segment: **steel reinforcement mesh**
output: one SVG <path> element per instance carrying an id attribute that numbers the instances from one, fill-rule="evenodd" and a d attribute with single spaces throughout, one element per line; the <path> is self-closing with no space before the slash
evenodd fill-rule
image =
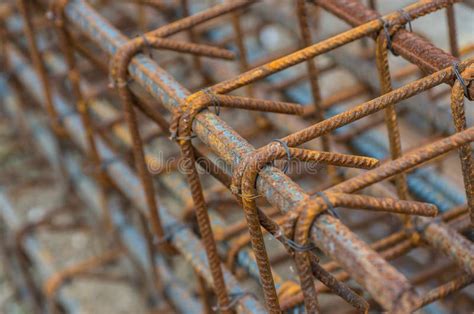
<path id="1" fill-rule="evenodd" d="M 88 274 L 98 280 L 105 280 L 99 272 L 113 260 L 130 259 L 142 275 L 133 282 L 146 297 L 150 312 L 221 313 L 317 313 L 376 312 L 471 313 L 474 307 L 474 260 L 474 166 L 473 162 L 474 112 L 470 100 L 474 98 L 474 1 L 447 0 L 393 1 L 325 0 L 206 1 L 202 0 L 50 0 L 8 0 L 0 3 L 0 91 L 3 114 L 11 119 L 13 127 L 24 130 L 44 155 L 69 189 L 67 195 L 78 195 L 89 226 L 108 244 L 102 254 L 62 268 L 49 264 L 33 241 L 41 228 L 58 228 L 58 208 L 37 219 L 19 223 L 5 185 L 0 195 L 0 215 L 3 227 L 2 246 L 11 248 L 5 263 L 16 269 L 18 298 L 31 299 L 32 311 L 82 313 L 67 284 Z M 74 224 L 60 225 L 62 232 L 74 229 Z"/>

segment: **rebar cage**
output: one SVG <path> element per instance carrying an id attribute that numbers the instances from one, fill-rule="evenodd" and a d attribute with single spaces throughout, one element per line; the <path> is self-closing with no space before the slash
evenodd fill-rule
<path id="1" fill-rule="evenodd" d="M 21 258 L 28 291 L 35 311 L 79 311 L 68 299 L 66 283 L 115 259 L 132 258 L 145 275 L 139 282 L 154 311 L 189 312 L 301 313 L 367 311 L 412 312 L 471 312 L 474 304 L 472 286 L 474 271 L 473 223 L 474 217 L 473 111 L 468 102 L 474 98 L 474 67 L 472 35 L 474 1 L 436 0 L 405 1 L 313 0 L 219 1 L 105 0 L 19 0 L 0 3 L 2 111 L 29 133 L 54 167 L 84 204 L 83 213 L 108 245 L 101 255 L 38 277 L 29 275 L 48 261 Z M 28 242 L 43 225 L 54 225 L 54 215 L 65 211 L 59 208 L 35 221 L 22 224 L 14 219 L 7 187 L 0 195 L 1 218 L 11 236 L 2 237 L 3 246 L 11 246 L 24 255 L 34 255 L 36 248 Z M 432 38 L 423 31 L 423 20 L 433 16 L 444 21 L 430 27 L 447 32 Z M 434 45 L 444 37 L 448 52 Z M 179 260 L 193 273 L 184 276 Z"/>

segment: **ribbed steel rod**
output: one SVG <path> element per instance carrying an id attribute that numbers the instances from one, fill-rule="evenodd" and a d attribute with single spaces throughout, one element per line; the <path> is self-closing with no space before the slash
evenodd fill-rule
<path id="1" fill-rule="evenodd" d="M 210 112 L 201 112 L 196 118 L 193 129 L 197 136 L 225 161 L 235 167 L 245 155 L 251 152 L 252 148 L 242 137 L 232 130 L 218 117 Z M 180 102 L 189 96 L 189 92 L 179 84 L 167 73 L 144 55 L 139 55 L 133 59 L 129 68 L 132 77 L 138 81 L 150 94 L 162 100 L 169 110 L 175 110 Z M 109 54 L 115 53 L 118 47 L 125 44 L 126 38 L 121 34 L 83 1 L 79 0 L 72 0 L 65 9 L 67 15 L 71 23 L 88 36 Z M 267 167 L 260 172 L 257 184 L 258 192 L 266 197 L 270 203 L 285 212 L 294 210 L 300 202 L 308 197 L 300 188 L 275 168 Z M 344 259 L 349 255 L 356 259 L 366 260 L 367 252 L 374 252 L 366 245 L 361 243 L 355 247 L 348 246 L 344 257 L 337 252 L 326 251 L 330 256 L 337 260 Z M 334 220 L 329 224 L 323 227 L 328 233 L 328 237 L 334 233 L 331 241 L 342 242 L 352 241 L 358 238 L 349 230 L 343 236 L 337 233 L 338 228 L 343 228 L 342 222 Z M 381 259 L 376 267 L 372 267 L 372 261 L 367 259 L 367 264 L 363 264 L 368 270 L 381 269 L 387 267 L 391 272 L 390 278 L 398 278 L 402 281 L 407 281 L 405 277 Z M 396 285 L 398 283 L 388 280 L 386 288 L 392 284 Z M 275 180 L 282 183 L 274 185 Z M 362 271 L 362 267 L 354 271 Z"/>

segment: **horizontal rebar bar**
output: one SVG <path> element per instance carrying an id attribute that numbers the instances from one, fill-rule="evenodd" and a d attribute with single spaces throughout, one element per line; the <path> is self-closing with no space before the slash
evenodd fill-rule
<path id="1" fill-rule="evenodd" d="M 370 0 L 367 7 L 359 0 L 316 0 L 270 5 L 253 0 L 241 0 L 215 5 L 182 0 L 179 4 L 157 1 L 125 1 L 112 5 L 106 0 L 91 5 L 86 0 L 19 1 L 19 14 L 10 3 L 0 6 L 0 66 L 8 69 L 0 75 L 0 96 L 6 95 L 5 109 L 22 135 L 30 136 L 66 186 L 70 184 L 88 209 L 80 213 L 88 219 L 63 223 L 55 217 L 61 207 L 20 226 L 0 192 L 1 220 L 16 227 L 6 230 L 0 249 L 7 252 L 10 240 L 18 247 L 18 256 L 6 257 L 8 267 L 21 269 L 21 280 L 11 280 L 16 287 L 27 290 L 31 306 L 53 311 L 64 306 L 77 312 L 64 285 L 70 278 L 131 281 L 133 277 L 104 275 L 100 269 L 109 261 L 129 257 L 152 309 L 187 312 L 258 313 L 317 313 L 333 302 L 325 294 L 334 294 L 359 311 L 380 310 L 396 313 L 411 312 L 442 298 L 472 283 L 474 246 L 467 216 L 474 215 L 471 175 L 474 132 L 470 108 L 463 103 L 474 96 L 474 59 L 468 57 L 472 44 L 459 49 L 456 24 L 454 6 L 461 0 L 421 0 L 382 16 L 375 8 L 386 6 Z M 57 271 L 29 243 L 42 231 L 70 231 L 84 227 L 103 230 L 102 240 L 115 242 L 100 255 Z M 452 55 L 411 30 L 414 20 L 445 8 L 448 41 Z M 331 14 L 352 28 L 335 34 L 320 22 Z M 417 287 L 436 277 L 437 287 L 423 297 Z M 428 264 L 427 252 L 445 254 L 449 262 Z M 408 67 L 389 61 L 388 52 L 406 59 Z M 456 178 L 460 167 L 450 161 L 455 150 L 459 152 L 462 180 Z M 185 273 L 178 259 L 183 261 L 192 274 Z M 22 27 L 28 37 L 26 43 L 19 35 Z M 376 39 L 375 54 L 372 45 L 365 37 Z M 36 266 L 42 273 L 35 285 Z M 181 276 L 197 284 L 181 283 Z M 451 107 L 446 101 L 451 90 Z M 381 130 L 385 123 L 389 137 Z M 57 38 L 48 35 L 54 28 Z"/>

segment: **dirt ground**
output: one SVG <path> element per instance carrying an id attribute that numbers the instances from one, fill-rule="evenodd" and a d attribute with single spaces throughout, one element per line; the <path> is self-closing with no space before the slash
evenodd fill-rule
<path id="1" fill-rule="evenodd" d="M 71 223 L 71 216 L 81 223 L 77 230 L 66 233 L 60 230 L 52 230 L 40 228 L 35 231 L 37 240 L 34 246 L 37 250 L 38 255 L 33 262 L 41 270 L 35 279 L 40 289 L 50 277 L 49 269 L 64 269 L 93 257 L 104 253 L 107 249 L 106 244 L 99 242 L 81 211 L 86 210 L 84 205 L 73 195 L 67 192 L 57 174 L 35 150 L 30 149 L 33 144 L 19 136 L 11 122 L 2 116 L 0 123 L 0 191 L 7 195 L 20 225 L 38 220 L 50 211 L 59 208 L 59 213 L 55 218 L 59 225 Z M 114 262 L 98 268 L 94 270 L 102 276 L 100 281 L 91 276 L 83 277 L 67 282 L 58 290 L 62 297 L 68 298 L 76 313 L 147 313 L 146 303 L 136 286 L 131 285 L 135 275 L 129 261 L 123 257 L 119 257 Z M 14 293 L 14 288 L 7 279 L 9 275 L 18 276 L 17 270 L 6 269 L 6 264 L 0 262 L 0 313 L 32 313 L 33 311 L 30 304 Z M 17 227 L 2 223 L 1 228 L 3 234 L 14 234 Z M 3 249 L 1 254 L 8 254 Z M 72 215 L 66 213 L 72 211 Z"/>

